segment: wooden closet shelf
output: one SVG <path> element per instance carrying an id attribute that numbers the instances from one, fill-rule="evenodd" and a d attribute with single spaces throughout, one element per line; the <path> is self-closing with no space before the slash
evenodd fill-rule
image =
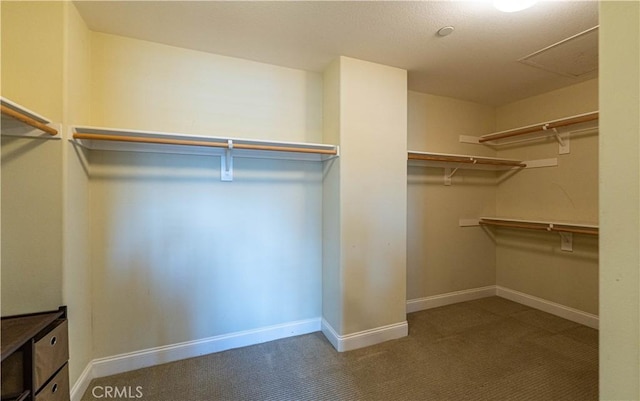
<path id="1" fill-rule="evenodd" d="M 150 138 L 130 136 L 106 135 L 77 132 L 72 136 L 77 139 L 126 142 L 171 145 L 194 146 L 222 148 L 229 148 L 229 144 L 224 142 L 216 142 L 200 140 L 176 139 Z M 232 146 L 233 149 L 244 149 L 289 152 L 309 153 L 335 155 L 338 153 L 335 149 L 322 149 L 298 147 L 275 145 L 263 145 L 239 143 L 234 143 Z"/>
<path id="2" fill-rule="evenodd" d="M 564 222 L 532 221 L 530 220 L 506 219 L 482 217 L 479 221 L 480 225 L 534 230 L 560 232 L 580 234 L 591 235 L 598 235 L 599 233 L 598 226 L 592 225 L 576 224 Z"/>
<path id="3" fill-rule="evenodd" d="M 483 135 L 479 137 L 478 142 L 482 143 L 534 133 L 542 131 L 549 131 L 553 132 L 553 129 L 598 120 L 599 116 L 599 112 L 597 111 L 587 113 L 550 121 L 498 132 Z"/>
<path id="4" fill-rule="evenodd" d="M 72 138 L 79 144 L 89 149 L 98 150 L 132 151 L 149 152 L 220 155 L 227 151 L 232 151 L 234 157 L 259 157 L 320 161 L 338 156 L 338 147 L 334 145 L 306 143 L 284 142 L 199 136 L 171 133 L 153 132 L 87 127 L 76 127 Z"/>
<path id="5" fill-rule="evenodd" d="M 415 160 L 427 162 L 427 165 L 437 166 L 442 166 L 454 164 L 464 164 L 459 168 L 499 169 L 508 169 L 516 167 L 524 168 L 527 164 L 522 161 L 510 159 L 505 159 L 485 157 L 466 155 L 458 155 L 437 153 L 408 151 L 408 160 Z"/>
<path id="6" fill-rule="evenodd" d="M 4 98 L 0 98 L 0 111 L 2 115 L 2 131 L 4 135 L 9 134 L 13 131 L 20 129 L 21 132 L 24 132 L 25 125 L 39 130 L 52 136 L 58 136 L 58 130 L 50 125 L 51 121 L 39 115 L 16 103 Z M 16 136 L 34 136 L 32 135 L 25 135 L 13 134 Z"/>

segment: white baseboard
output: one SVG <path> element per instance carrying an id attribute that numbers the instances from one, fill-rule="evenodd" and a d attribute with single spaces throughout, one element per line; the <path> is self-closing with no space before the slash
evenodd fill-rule
<path id="1" fill-rule="evenodd" d="M 595 315 L 527 294 L 507 288 L 499 286 L 488 286 L 478 288 L 454 292 L 422 298 L 407 301 L 407 313 L 414 312 L 482 298 L 496 295 L 501 297 L 575 322 L 596 329 L 599 327 L 599 317 Z"/>
<path id="2" fill-rule="evenodd" d="M 321 327 L 321 318 L 315 318 L 306 320 L 298 321 L 212 337 L 164 346 L 92 360 L 87 366 L 82 374 L 73 387 L 71 401 L 79 401 L 92 379 L 175 361 L 204 355 L 275 340 L 319 331 Z"/>
<path id="3" fill-rule="evenodd" d="M 70 391 L 70 401 L 80 401 L 89 386 L 90 382 L 94 378 L 92 374 L 92 362 L 89 362 L 73 386 Z"/>
<path id="4" fill-rule="evenodd" d="M 444 306 L 461 302 L 469 301 L 496 295 L 496 286 L 492 285 L 489 286 L 459 291 L 416 299 L 408 300 L 406 308 L 407 313 L 410 313 L 433 308 Z"/>
<path id="5" fill-rule="evenodd" d="M 496 295 L 510 300 L 563 318 L 595 329 L 599 329 L 599 317 L 595 315 L 572 308 L 537 297 L 513 290 L 500 286 L 496 286 Z"/>
<path id="6" fill-rule="evenodd" d="M 384 342 L 390 340 L 397 339 L 408 335 L 408 325 L 407 321 L 379 327 L 372 329 L 345 335 L 339 335 L 325 319 L 322 319 L 322 331 L 325 336 L 337 351 L 341 352 L 353 350 Z"/>

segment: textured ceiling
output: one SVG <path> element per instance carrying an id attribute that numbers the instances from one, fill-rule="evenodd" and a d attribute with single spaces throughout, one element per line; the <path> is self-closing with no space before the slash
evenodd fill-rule
<path id="1" fill-rule="evenodd" d="M 366 2 L 358 1 L 196 1 L 79 1 L 75 4 L 91 30 L 130 37 L 213 53 L 294 68 L 320 72 L 337 56 L 342 55 L 406 69 L 409 73 L 409 89 L 417 91 L 495 105 L 502 104 L 576 83 L 596 76 L 598 72 L 576 78 L 561 75 L 518 62 L 521 58 L 598 25 L 598 1 L 541 1 L 530 9 L 516 13 L 503 13 L 494 9 L 489 1 L 471 1 L 421 1 L 415 2 L 393 1 Z M 455 26 L 455 31 L 449 36 L 439 37 L 436 30 L 448 25 Z"/>

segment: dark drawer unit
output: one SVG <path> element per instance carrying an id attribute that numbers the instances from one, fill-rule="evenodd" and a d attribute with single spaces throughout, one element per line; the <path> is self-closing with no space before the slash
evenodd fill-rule
<path id="1" fill-rule="evenodd" d="M 59 320 L 57 325 L 50 330 L 41 338 L 35 342 L 35 366 L 34 373 L 35 387 L 39 388 L 44 384 L 65 364 L 68 359 L 68 342 L 67 333 L 68 324 L 66 320 Z"/>
<path id="2" fill-rule="evenodd" d="M 1 347 L 2 365 L 1 369 L 2 383 L 2 401 L 12 400 L 47 401 L 69 401 L 68 356 L 68 325 L 66 307 L 60 307 L 57 311 L 53 311 L 17 316 L 3 317 L 1 321 Z"/>
<path id="3" fill-rule="evenodd" d="M 68 401 L 70 392 L 69 385 L 68 366 L 65 362 L 63 366 L 51 379 L 37 394 L 35 398 L 36 401 Z"/>

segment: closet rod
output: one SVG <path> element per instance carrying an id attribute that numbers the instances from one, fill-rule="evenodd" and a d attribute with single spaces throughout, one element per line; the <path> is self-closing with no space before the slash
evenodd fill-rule
<path id="1" fill-rule="evenodd" d="M 526 167 L 526 164 L 518 161 L 485 159 L 472 157 L 440 156 L 428 155 L 410 152 L 407 159 L 414 160 L 437 161 L 442 162 L 462 163 L 471 164 L 478 164 L 502 166 Z"/>
<path id="2" fill-rule="evenodd" d="M 224 148 L 228 148 L 228 143 L 224 142 L 214 142 L 182 139 L 154 138 L 130 136 L 108 135 L 77 132 L 73 134 L 73 139 L 96 140 L 128 142 L 172 145 L 195 146 Z M 233 143 L 233 149 L 261 150 L 266 151 L 275 151 L 319 154 L 336 155 L 337 149 L 320 149 L 284 146 Z"/>
<path id="3" fill-rule="evenodd" d="M 49 126 L 36 120 L 29 116 L 12 109 L 4 105 L 0 105 L 0 110 L 2 114 L 6 115 L 22 122 L 30 126 L 45 132 L 53 136 L 57 135 L 58 131 L 56 129 Z"/>
<path id="4" fill-rule="evenodd" d="M 553 226 L 552 230 L 554 231 L 561 232 L 567 232 L 580 234 L 593 235 L 599 235 L 599 230 L 596 228 L 581 228 L 573 227 L 557 226 Z"/>
<path id="5" fill-rule="evenodd" d="M 574 226 L 564 224 L 542 223 L 518 222 L 499 220 L 493 220 L 481 219 L 479 222 L 480 225 L 485 225 L 502 227 L 527 229 L 545 231 L 565 232 L 570 233 L 593 235 L 598 235 L 599 233 L 598 228 Z"/>
<path id="6" fill-rule="evenodd" d="M 502 139 L 536 132 L 551 129 L 558 128 L 575 124 L 587 122 L 599 119 L 599 111 L 595 112 L 587 113 L 576 116 L 545 123 L 536 124 L 531 126 L 509 130 L 483 136 L 478 139 L 480 143 Z"/>

